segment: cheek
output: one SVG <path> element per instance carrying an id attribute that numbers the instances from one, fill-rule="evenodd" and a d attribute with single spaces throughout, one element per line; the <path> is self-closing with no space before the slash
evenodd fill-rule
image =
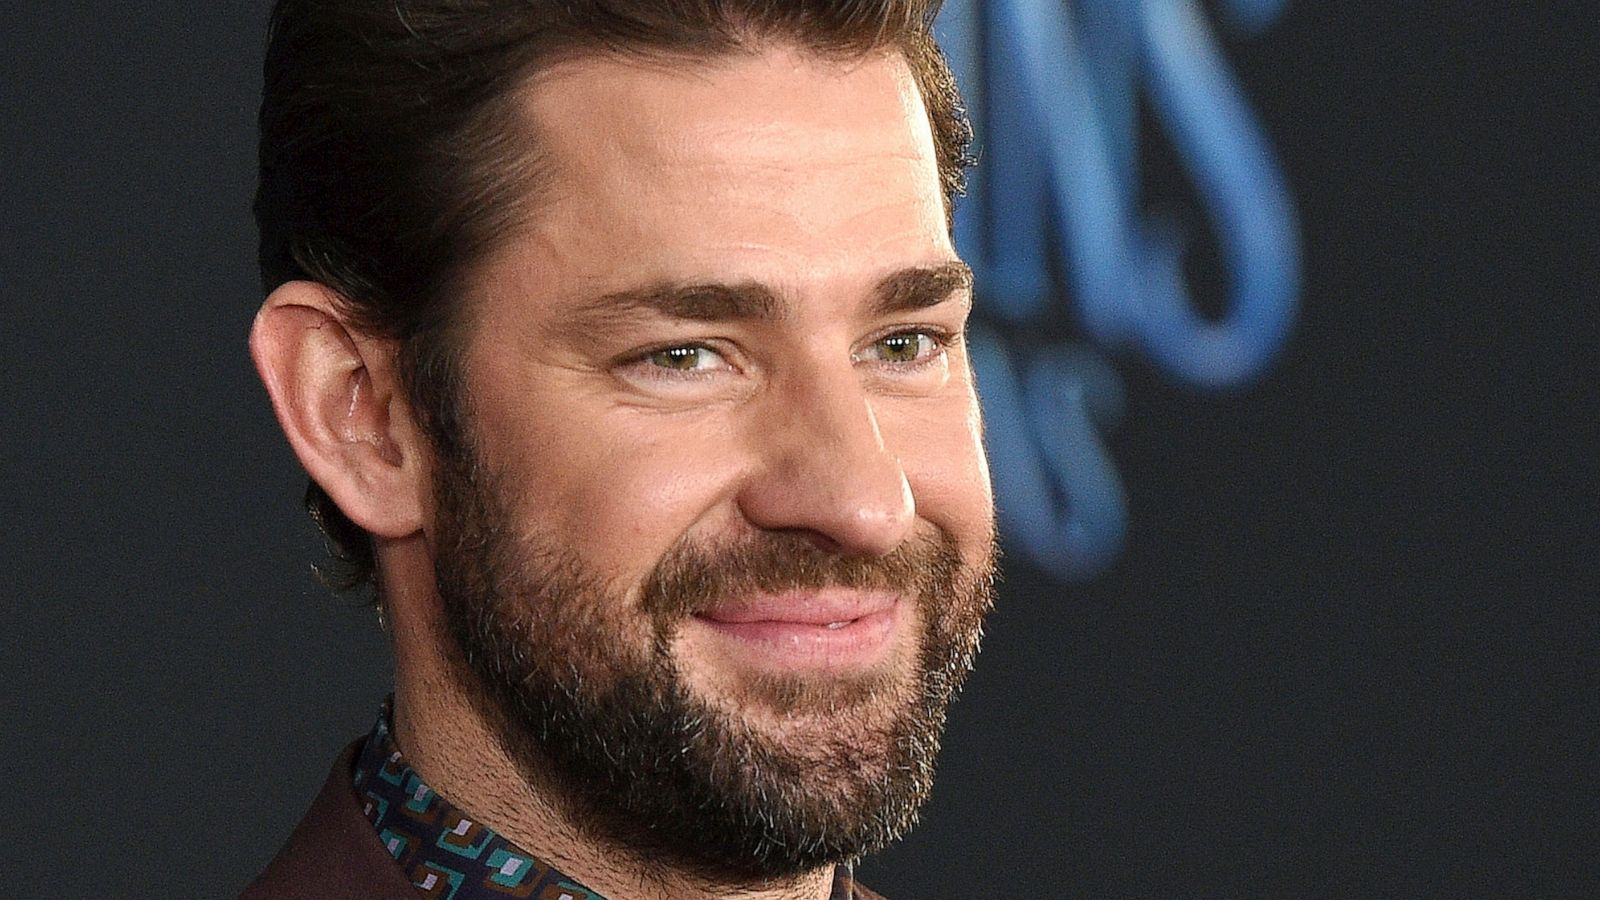
<path id="1" fill-rule="evenodd" d="M 518 531 L 533 531 L 567 546 L 597 572 L 633 587 L 676 541 L 714 510 L 726 495 L 739 462 L 707 423 L 675 422 L 657 414 L 614 408 L 591 415 L 570 407 L 536 425 L 529 416 L 508 422 L 501 432 L 494 458 L 508 469 L 522 489 L 517 501 Z"/>
<path id="2" fill-rule="evenodd" d="M 994 525 L 993 498 L 976 399 L 952 403 L 930 404 L 904 411 L 892 425 L 893 433 L 881 422 L 887 440 L 892 440 L 912 489 L 918 515 L 948 530 L 970 554 L 986 552 Z"/>

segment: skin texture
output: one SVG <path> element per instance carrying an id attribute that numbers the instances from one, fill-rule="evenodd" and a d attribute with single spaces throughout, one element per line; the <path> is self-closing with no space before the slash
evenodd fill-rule
<path id="1" fill-rule="evenodd" d="M 467 286 L 465 381 L 477 459 L 503 489 L 495 500 L 513 540 L 565 548 L 611 599 L 588 614 L 623 653 L 645 654 L 656 633 L 636 600 L 652 572 L 675 548 L 748 543 L 751 536 L 780 535 L 839 557 L 876 559 L 937 533 L 977 572 L 992 554 L 993 512 L 976 399 L 962 341 L 971 290 L 947 279 L 915 303 L 885 308 L 884 279 L 911 270 L 951 272 L 954 262 L 925 111 L 904 60 L 889 54 L 841 64 L 780 46 L 729 59 L 644 62 L 597 56 L 570 60 L 537 76 L 521 92 L 527 127 L 539 138 L 549 182 L 528 223 L 482 262 Z M 575 821 L 550 786 L 524 776 L 477 705 L 442 613 L 434 575 L 441 531 L 433 491 L 438 462 L 407 408 L 393 369 L 394 347 L 351 329 L 325 287 L 296 281 L 270 296 L 252 334 L 252 350 L 285 431 L 306 468 L 352 519 L 375 535 L 396 654 L 396 740 L 430 785 L 522 845 L 610 897 L 826 897 L 827 869 L 759 884 L 719 885 L 633 860 Z M 800 748 L 839 733 L 827 702 L 793 703 L 794 692 L 765 691 L 776 671 L 825 700 L 832 683 L 911 681 L 929 609 L 900 602 L 879 651 L 824 664 L 764 653 L 693 617 L 672 632 L 669 657 L 689 691 L 777 744 Z M 721 285 L 666 305 L 656 301 L 668 288 Z M 868 704 L 851 713 L 867 720 L 889 714 Z M 885 706 L 903 692 L 875 694 Z"/>

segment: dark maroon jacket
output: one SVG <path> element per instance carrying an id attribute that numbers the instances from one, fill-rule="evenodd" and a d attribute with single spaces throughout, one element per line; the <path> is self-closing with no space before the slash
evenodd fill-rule
<path id="1" fill-rule="evenodd" d="M 352 784 L 352 768 L 365 739 L 354 742 L 339 756 L 327 780 L 308 811 L 274 859 L 245 890 L 239 900 L 417 900 L 419 893 L 384 846 L 364 814 Z M 840 868 L 834 896 L 868 900 L 884 900 L 879 895 L 852 883 L 846 869 Z"/>
<path id="2" fill-rule="evenodd" d="M 244 891 L 240 900 L 415 900 L 420 895 L 379 839 L 363 812 L 352 785 L 352 767 L 364 740 L 354 742 L 339 756 L 327 780 L 304 817 L 272 862 Z"/>

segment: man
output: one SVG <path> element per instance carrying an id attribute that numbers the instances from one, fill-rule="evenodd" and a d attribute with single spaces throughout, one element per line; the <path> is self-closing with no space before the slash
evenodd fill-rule
<path id="1" fill-rule="evenodd" d="M 370 585 L 393 637 L 396 689 L 372 733 L 345 752 L 309 815 L 246 897 L 873 897 L 851 879 L 851 863 L 905 833 L 928 791 L 945 708 L 974 656 L 994 570 L 993 512 L 972 378 L 962 339 L 973 292 L 947 227 L 968 141 L 951 78 L 929 36 L 930 2 L 556 2 L 545 0 L 279 0 L 267 55 L 258 215 L 268 296 L 251 332 L 251 350 L 288 440 L 313 480 L 307 502 L 338 553 L 342 586 Z"/>

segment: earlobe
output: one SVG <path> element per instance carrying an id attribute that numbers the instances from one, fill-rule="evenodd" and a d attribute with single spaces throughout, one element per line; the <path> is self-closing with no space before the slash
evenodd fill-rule
<path id="1" fill-rule="evenodd" d="M 364 336 L 344 315 L 337 295 L 323 285 L 296 280 L 279 287 L 265 301 L 250 332 L 250 351 L 284 432 L 304 468 L 351 520 L 377 537 L 400 538 L 419 532 L 423 523 L 424 453 L 395 373 L 393 342 Z"/>

